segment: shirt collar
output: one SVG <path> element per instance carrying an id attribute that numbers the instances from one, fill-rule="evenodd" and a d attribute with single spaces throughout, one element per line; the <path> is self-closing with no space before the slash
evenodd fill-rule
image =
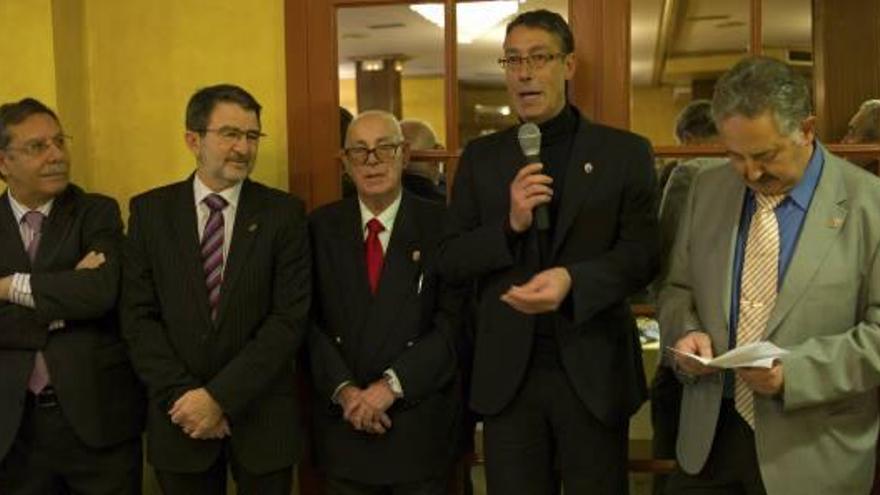
<path id="1" fill-rule="evenodd" d="M 378 215 L 374 215 L 359 197 L 358 200 L 361 216 L 362 232 L 366 230 L 366 225 L 368 221 L 375 217 L 382 223 L 386 231 L 390 232 L 392 228 L 398 211 L 400 206 L 402 195 L 402 191 L 393 202 L 384 210 Z"/>
<path id="2" fill-rule="evenodd" d="M 824 163 L 824 156 L 819 141 L 815 140 L 812 154 L 803 176 L 796 186 L 792 189 L 788 195 L 792 202 L 805 212 L 808 208 L 819 180 Z"/>
<path id="3" fill-rule="evenodd" d="M 23 216 L 28 212 L 32 210 L 20 203 L 14 198 L 12 192 L 7 188 L 7 195 L 17 224 L 21 224 Z M 41 213 L 46 217 L 48 217 L 50 213 L 54 202 L 54 198 L 32 211 L 37 211 Z"/>
<path id="4" fill-rule="evenodd" d="M 227 207 L 233 210 L 237 207 L 237 203 L 239 199 L 243 182 L 239 182 L 234 185 L 221 191 L 216 193 L 222 197 L 227 201 L 228 205 Z M 193 183 L 195 202 L 197 208 L 207 196 L 215 193 L 201 181 L 197 174 L 195 173 Z"/>

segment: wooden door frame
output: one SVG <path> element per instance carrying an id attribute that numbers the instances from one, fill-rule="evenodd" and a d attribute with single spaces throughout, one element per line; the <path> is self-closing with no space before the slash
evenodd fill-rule
<path id="1" fill-rule="evenodd" d="M 395 0 L 285 0 L 285 53 L 287 84 L 288 141 L 290 149 L 289 190 L 304 200 L 310 209 L 341 197 L 338 136 L 339 120 L 336 20 L 336 8 L 343 7 L 406 4 L 415 2 Z M 577 68 L 570 90 L 571 99 L 587 117 L 617 127 L 628 128 L 630 101 L 629 81 L 630 37 L 630 0 L 569 0 L 569 18 L 575 40 Z M 447 149 L 458 150 L 458 95 L 454 0 L 444 0 L 446 4 L 445 53 L 445 94 Z M 450 184 L 455 171 L 457 153 L 449 152 L 447 164 Z"/>

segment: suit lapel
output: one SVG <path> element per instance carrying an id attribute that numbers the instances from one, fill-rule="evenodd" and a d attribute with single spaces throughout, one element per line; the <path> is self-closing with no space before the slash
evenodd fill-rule
<path id="1" fill-rule="evenodd" d="M 73 218 L 75 206 L 75 193 L 70 184 L 65 191 L 55 200 L 46 223 L 42 229 L 42 235 L 34 264 L 34 270 L 42 270 L 48 268 L 52 263 L 73 225 Z"/>
<path id="2" fill-rule="evenodd" d="M 189 179 L 177 185 L 176 199 L 169 216 L 174 219 L 172 223 L 176 241 L 178 247 L 176 251 L 182 255 L 185 270 L 195 296 L 196 305 L 207 322 L 211 322 L 204 271 L 202 265 L 198 232 L 195 200 L 193 188 L 193 175 Z"/>
<path id="3" fill-rule="evenodd" d="M 803 293 L 817 272 L 834 241 L 840 233 L 847 215 L 846 203 L 847 195 L 836 158 L 822 150 L 825 161 L 824 167 L 806 216 L 792 259 L 788 268 L 768 323 L 765 338 L 773 334 L 778 328 L 783 319 Z"/>
<path id="4" fill-rule="evenodd" d="M 259 233 L 260 227 L 259 216 L 260 202 L 253 184 L 250 180 L 245 180 L 242 185 L 239 202 L 235 215 L 233 232 L 223 277 L 218 310 L 217 325 L 221 323 L 230 304 L 230 297 L 250 254 L 253 244 Z"/>
<path id="5" fill-rule="evenodd" d="M 718 205 L 705 212 L 707 216 L 704 225 L 718 225 L 718 232 L 722 232 L 721 243 L 722 249 L 711 249 L 704 253 L 693 253 L 692 257 L 704 254 L 708 257 L 706 267 L 719 267 L 717 280 L 718 286 L 709 289 L 720 297 L 717 307 L 722 308 L 723 320 L 726 324 L 721 340 L 716 341 L 727 347 L 730 317 L 733 276 L 733 268 L 738 232 L 741 219 L 745 194 L 745 184 L 736 176 L 731 167 L 727 166 L 727 171 L 721 178 L 722 184 L 731 184 L 733 187 L 718 187 L 712 188 L 713 205 Z M 713 212 L 719 216 L 712 219 Z M 715 244 L 711 242 L 706 244 Z"/>
<path id="6" fill-rule="evenodd" d="M 551 259 L 556 256 L 576 217 L 582 203 L 589 195 L 589 189 L 593 187 L 594 178 L 600 175 L 598 169 L 602 167 L 614 166 L 614 163 L 603 163 L 594 159 L 597 150 L 600 145 L 595 134 L 590 132 L 591 124 L 581 117 L 572 147 L 571 158 L 566 166 L 565 181 L 555 226 Z M 589 162 L 595 171 L 590 173 L 585 172 L 585 166 Z"/>
<path id="7" fill-rule="evenodd" d="M 20 229 L 16 222 L 9 200 L 7 190 L 0 198 L 0 252 L 5 260 L 8 260 L 9 265 L 4 265 L 5 268 L 14 270 L 29 271 L 30 263 L 24 245 L 22 241 Z"/>

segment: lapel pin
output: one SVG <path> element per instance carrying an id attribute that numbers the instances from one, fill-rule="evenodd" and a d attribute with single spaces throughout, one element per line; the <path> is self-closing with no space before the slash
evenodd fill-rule
<path id="1" fill-rule="evenodd" d="M 248 231 L 252 233 L 256 231 L 258 227 L 259 226 L 255 223 L 251 224 L 250 224 L 248 228 Z"/>
<path id="2" fill-rule="evenodd" d="M 419 262 L 420 260 L 421 254 L 419 250 L 414 250 L 412 253 L 412 261 L 415 262 Z"/>
<path id="3" fill-rule="evenodd" d="M 843 223 L 843 219 L 838 217 L 834 217 L 834 218 L 829 219 L 828 226 L 831 228 L 839 228 L 841 227 Z"/>
<path id="4" fill-rule="evenodd" d="M 585 174 L 589 174 L 592 173 L 593 169 L 593 166 L 591 162 L 586 162 L 583 167 Z"/>

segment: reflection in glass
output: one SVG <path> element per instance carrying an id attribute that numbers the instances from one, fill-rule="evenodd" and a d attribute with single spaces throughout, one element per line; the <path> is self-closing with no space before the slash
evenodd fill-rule
<path id="1" fill-rule="evenodd" d="M 686 2 L 659 2 L 651 0 L 632 0 L 631 51 L 632 97 L 631 130 L 647 137 L 656 145 L 675 145 L 674 124 L 677 116 L 688 103 L 695 99 L 710 99 L 716 79 L 748 53 L 750 4 L 749 0 L 733 0 L 722 2 L 707 0 L 693 0 Z"/>
<path id="2" fill-rule="evenodd" d="M 413 10 L 409 4 L 340 8 L 337 12 L 339 79 L 339 104 L 355 115 L 365 110 L 378 109 L 390 111 L 402 119 L 418 119 L 427 122 L 438 134 L 438 140 L 445 143 L 444 81 L 444 34 L 442 28 Z M 438 8 L 442 20 L 443 3 L 419 4 L 434 9 Z"/>

